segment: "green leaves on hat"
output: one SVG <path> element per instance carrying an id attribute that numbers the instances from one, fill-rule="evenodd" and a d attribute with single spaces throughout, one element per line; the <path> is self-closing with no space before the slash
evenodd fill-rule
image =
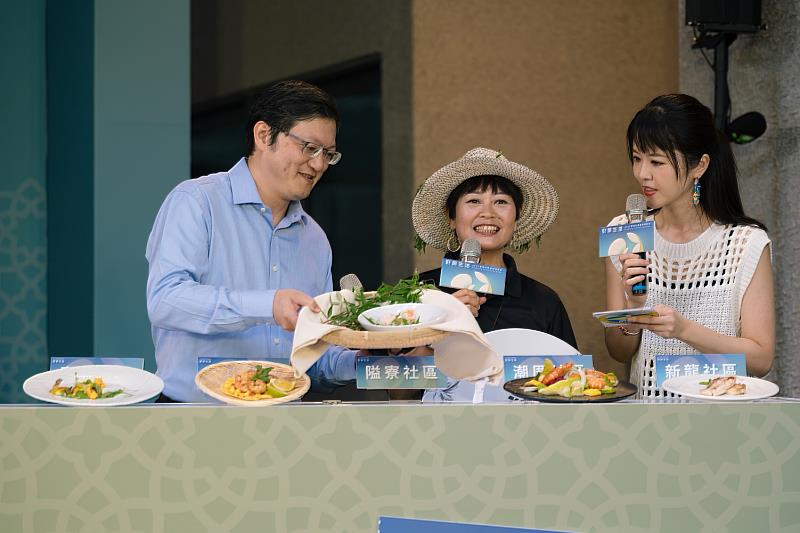
<path id="1" fill-rule="evenodd" d="M 417 234 L 415 234 L 414 243 L 414 247 L 420 254 L 425 252 L 426 246 L 426 244 L 424 240 Z"/>

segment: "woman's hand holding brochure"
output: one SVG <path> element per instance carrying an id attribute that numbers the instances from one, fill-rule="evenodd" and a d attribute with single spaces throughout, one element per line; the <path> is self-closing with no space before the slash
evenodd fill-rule
<path id="1" fill-rule="evenodd" d="M 635 324 L 629 321 L 630 317 L 643 316 L 659 316 L 659 314 L 654 308 L 648 307 L 640 307 L 640 308 L 616 310 L 610 311 L 594 312 L 593 316 L 601 322 L 604 327 L 614 327 Z"/>

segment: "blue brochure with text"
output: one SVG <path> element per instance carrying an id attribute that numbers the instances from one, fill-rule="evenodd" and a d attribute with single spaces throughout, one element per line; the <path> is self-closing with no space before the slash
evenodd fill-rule
<path id="1" fill-rule="evenodd" d="M 458 260 L 445 258 L 442 263 L 439 285 L 457 289 L 465 288 L 479 293 L 499 295 L 504 295 L 506 274 L 505 268 L 466 262 Z"/>
<path id="2" fill-rule="evenodd" d="M 654 222 L 651 220 L 615 226 L 611 226 L 603 227 L 598 230 L 599 238 L 599 257 L 615 256 L 626 253 L 638 253 L 650 251 L 654 249 Z"/>

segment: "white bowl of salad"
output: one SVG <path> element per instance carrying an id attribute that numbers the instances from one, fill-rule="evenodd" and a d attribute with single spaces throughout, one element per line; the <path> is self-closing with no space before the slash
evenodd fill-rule
<path id="1" fill-rule="evenodd" d="M 436 305 L 417 303 L 403 303 L 382 306 L 365 311 L 358 316 L 358 322 L 366 331 L 399 331 L 432 325 L 444 321 L 447 312 L 442 308 Z"/>

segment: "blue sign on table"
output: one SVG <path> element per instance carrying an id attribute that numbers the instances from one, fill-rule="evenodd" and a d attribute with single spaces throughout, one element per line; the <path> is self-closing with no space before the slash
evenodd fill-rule
<path id="1" fill-rule="evenodd" d="M 434 356 L 358 356 L 356 360 L 356 368 L 357 388 L 362 389 L 441 389 L 447 387 L 447 377 L 434 365 Z"/>
<path id="2" fill-rule="evenodd" d="M 483 524 L 473 524 L 410 518 L 390 517 L 380 516 L 378 522 L 378 533 L 559 533 L 559 531 Z"/>
<path id="3" fill-rule="evenodd" d="M 654 249 L 654 225 L 653 221 L 643 221 L 623 225 L 603 227 L 598 230 L 599 234 L 599 257 L 615 256 L 625 253 L 633 253 L 650 251 Z"/>
<path id="4" fill-rule="evenodd" d="M 202 356 L 197 358 L 197 369 L 198 373 L 202 369 L 215 363 L 234 361 L 269 361 L 289 365 L 290 362 L 289 358 L 283 358 L 260 356 L 221 357 Z"/>
<path id="5" fill-rule="evenodd" d="M 442 262 L 439 285 L 457 289 L 466 288 L 480 293 L 500 295 L 504 294 L 506 273 L 506 268 L 467 262 L 444 258 Z"/>
<path id="6" fill-rule="evenodd" d="M 574 369 L 589 368 L 593 368 L 592 355 L 503 355 L 504 365 L 504 381 L 508 381 L 521 378 L 534 378 L 544 370 L 544 359 L 550 359 L 555 366 L 571 362 Z"/>
<path id="7" fill-rule="evenodd" d="M 732 375 L 747 376 L 745 354 L 695 354 L 691 355 L 655 355 L 656 373 L 656 386 L 660 388 L 666 379 L 687 375 L 710 376 Z"/>
<path id="8" fill-rule="evenodd" d="M 138 358 L 102 357 L 85 356 L 87 357 L 75 357 L 51 356 L 50 361 L 50 370 L 55 370 L 66 367 L 82 366 L 87 365 L 117 365 L 140 369 L 144 369 L 144 358 Z"/>

